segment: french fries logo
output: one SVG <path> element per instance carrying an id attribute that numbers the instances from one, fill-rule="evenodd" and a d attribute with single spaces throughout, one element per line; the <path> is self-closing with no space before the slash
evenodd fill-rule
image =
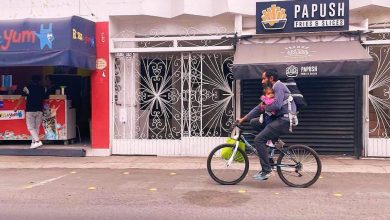
<path id="1" fill-rule="evenodd" d="M 276 4 L 274 4 L 268 8 L 262 11 L 262 17 L 261 15 L 262 23 L 262 24 L 265 30 L 277 30 L 284 29 L 285 26 L 287 21 L 287 17 L 286 10 L 283 8 L 276 6 Z"/>

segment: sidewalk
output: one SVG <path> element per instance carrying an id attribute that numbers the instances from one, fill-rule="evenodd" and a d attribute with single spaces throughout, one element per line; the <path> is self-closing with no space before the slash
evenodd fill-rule
<path id="1" fill-rule="evenodd" d="M 0 156 L 0 169 L 28 169 L 51 168 L 87 169 L 92 168 L 125 169 L 161 169 L 165 170 L 206 169 L 206 162 L 207 158 L 199 157 L 166 157 L 144 156 L 120 156 L 98 157 L 57 157 L 13 156 Z M 323 172 L 331 172 L 344 173 L 348 172 L 355 173 L 390 173 L 390 159 L 362 159 L 358 160 L 354 158 L 350 157 L 323 156 L 321 159 Z M 250 168 L 252 170 L 259 170 L 259 165 L 256 158 L 252 158 Z"/>

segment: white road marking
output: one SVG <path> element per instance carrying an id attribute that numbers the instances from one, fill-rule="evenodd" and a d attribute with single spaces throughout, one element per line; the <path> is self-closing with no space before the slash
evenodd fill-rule
<path id="1" fill-rule="evenodd" d="M 66 176 L 68 176 L 68 174 L 67 174 L 57 177 L 45 180 L 38 183 L 37 183 L 23 187 L 25 189 L 30 189 L 38 186 L 42 186 L 46 184 L 60 179 Z"/>

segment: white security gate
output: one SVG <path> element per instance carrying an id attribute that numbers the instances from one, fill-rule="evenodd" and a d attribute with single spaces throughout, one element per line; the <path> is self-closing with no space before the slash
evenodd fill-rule
<path id="1" fill-rule="evenodd" d="M 366 144 L 365 156 L 380 157 L 390 157 L 390 30 L 383 30 L 379 31 L 376 31 L 368 36 L 367 40 L 365 43 L 370 54 L 374 59 L 374 67 L 369 76 L 365 79 L 366 87 L 366 121 L 365 119 L 366 127 L 366 133 L 368 136 L 368 140 Z"/>
<path id="2" fill-rule="evenodd" d="M 179 53 L 114 53 L 114 101 L 113 108 L 115 120 L 114 127 L 113 154 L 170 155 L 194 155 L 202 156 L 207 155 L 212 148 L 225 141 L 228 129 L 234 120 L 234 100 L 232 66 L 232 52 L 181 52 Z"/>

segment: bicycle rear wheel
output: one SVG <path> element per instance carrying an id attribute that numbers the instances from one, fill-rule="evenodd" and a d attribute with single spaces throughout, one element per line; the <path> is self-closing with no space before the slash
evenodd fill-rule
<path id="1" fill-rule="evenodd" d="M 232 155 L 233 150 L 235 146 L 231 144 L 222 144 L 213 149 L 210 153 L 207 160 L 207 169 L 210 176 L 213 180 L 223 185 L 233 185 L 238 183 L 244 179 L 248 172 L 249 168 L 249 160 L 247 156 L 243 150 L 239 148 L 235 155 Z M 231 156 L 233 156 L 233 160 L 229 166 L 228 162 Z"/>
<path id="2" fill-rule="evenodd" d="M 280 178 L 283 182 L 289 186 L 294 187 L 305 188 L 310 186 L 315 183 L 318 179 L 321 173 L 322 165 L 319 157 L 317 153 L 311 148 L 307 146 L 303 145 L 291 145 L 287 150 L 287 154 L 281 153 L 279 156 L 277 162 L 277 171 Z"/>

